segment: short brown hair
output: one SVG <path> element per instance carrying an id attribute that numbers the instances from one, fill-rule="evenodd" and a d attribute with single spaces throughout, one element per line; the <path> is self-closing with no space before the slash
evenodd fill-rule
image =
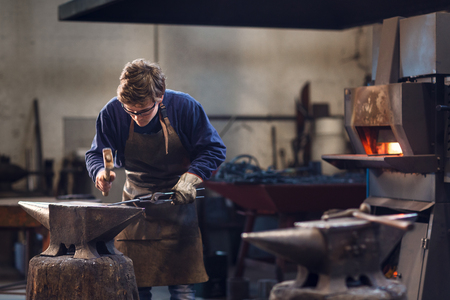
<path id="1" fill-rule="evenodd" d="M 120 76 L 120 82 L 117 91 L 118 100 L 124 104 L 135 105 L 143 105 L 150 99 L 154 101 L 156 98 L 160 98 L 164 95 L 165 89 L 165 80 L 166 78 L 158 64 L 149 62 L 143 59 L 137 59 L 126 64 Z"/>

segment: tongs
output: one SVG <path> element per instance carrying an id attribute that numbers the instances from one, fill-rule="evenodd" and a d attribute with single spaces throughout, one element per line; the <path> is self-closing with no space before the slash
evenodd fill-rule
<path id="1" fill-rule="evenodd" d="M 138 198 L 119 202 L 107 204 L 107 206 L 121 205 L 122 204 L 137 202 L 144 203 L 161 204 L 169 202 L 172 202 L 172 199 L 159 199 L 160 197 L 165 196 L 169 196 L 174 194 L 174 192 L 156 192 L 154 193 L 142 196 Z M 203 198 L 205 197 L 203 196 L 197 196 L 196 199 Z M 203 190 L 206 188 L 198 188 L 195 190 L 200 191 L 198 190 Z"/>

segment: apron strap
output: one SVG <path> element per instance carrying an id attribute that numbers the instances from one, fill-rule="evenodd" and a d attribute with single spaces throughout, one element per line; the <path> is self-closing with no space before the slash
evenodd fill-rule
<path id="1" fill-rule="evenodd" d="M 129 135 L 127 141 L 132 139 L 133 138 L 134 128 L 134 122 L 132 118 L 131 121 L 129 131 Z"/>
<path id="2" fill-rule="evenodd" d="M 173 133 L 173 129 L 168 118 L 166 109 L 165 105 L 161 103 L 160 106 L 160 112 L 159 110 L 160 117 L 160 121 L 163 131 L 165 142 L 166 156 L 168 153 L 168 136 Z"/>

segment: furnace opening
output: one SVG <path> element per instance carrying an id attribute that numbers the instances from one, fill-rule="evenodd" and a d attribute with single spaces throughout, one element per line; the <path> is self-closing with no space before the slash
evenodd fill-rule
<path id="1" fill-rule="evenodd" d="M 356 127 L 359 137 L 364 147 L 365 151 L 367 155 L 401 155 L 402 151 L 401 147 L 399 143 L 396 139 L 394 134 L 390 126 L 360 126 Z"/>

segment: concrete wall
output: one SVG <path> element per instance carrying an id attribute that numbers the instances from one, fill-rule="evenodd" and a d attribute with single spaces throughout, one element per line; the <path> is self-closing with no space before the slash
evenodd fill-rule
<path id="1" fill-rule="evenodd" d="M 125 63 L 139 57 L 154 60 L 156 56 L 168 78 L 168 88 L 185 91 L 201 102 L 208 114 L 241 114 L 272 115 L 281 114 L 294 115 L 294 101 L 305 82 L 311 81 L 311 102 L 328 102 L 333 115 L 343 115 L 343 88 L 363 85 L 365 74 L 370 74 L 371 60 L 371 36 L 369 26 L 342 31 L 291 30 L 217 27 L 144 25 L 98 23 L 58 22 L 56 7 L 67 0 L 0 0 L 0 138 L 0 154 L 10 156 L 12 163 L 25 167 L 26 148 L 33 149 L 33 124 L 32 103 L 35 98 L 39 100 L 44 159 L 54 159 L 57 171 L 64 155 L 63 118 L 95 118 L 102 106 L 115 94 L 119 75 Z M 278 147 L 285 149 L 291 160 L 290 142 L 295 136 L 295 124 L 291 122 L 235 122 L 223 137 L 228 147 L 228 160 L 239 154 L 247 153 L 255 156 L 264 168 L 272 163 L 270 135 L 271 126 L 276 126 Z M 227 122 L 213 122 L 220 132 Z M 155 53 L 154 32 L 158 32 L 158 47 Z"/>

